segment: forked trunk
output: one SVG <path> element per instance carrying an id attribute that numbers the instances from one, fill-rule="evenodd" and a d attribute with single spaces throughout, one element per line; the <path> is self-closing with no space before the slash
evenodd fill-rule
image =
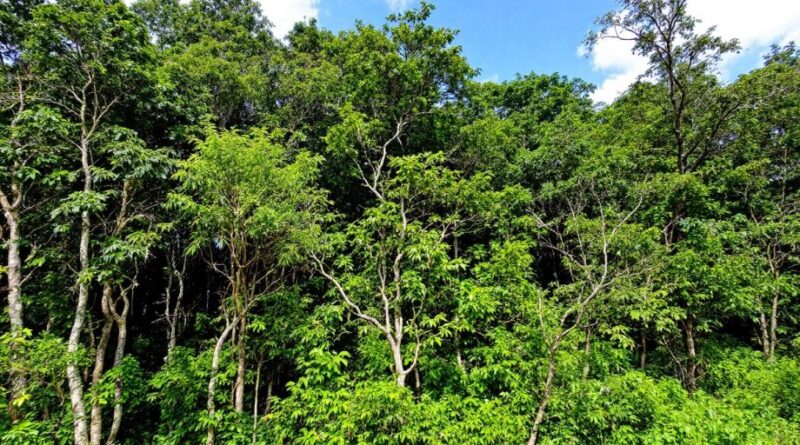
<path id="1" fill-rule="evenodd" d="M 127 318 L 130 306 L 130 302 L 127 290 L 122 290 L 120 294 L 123 304 L 123 308 L 121 313 L 116 312 L 116 302 L 112 308 L 112 312 L 116 321 L 118 334 L 113 366 L 117 369 L 122 365 L 127 338 Z M 123 386 L 121 378 L 119 374 L 115 380 L 114 403 L 112 422 L 106 444 L 110 445 L 115 444 L 120 429 L 123 413 L 122 404 Z"/>
<path id="2" fill-rule="evenodd" d="M 108 344 L 113 324 L 113 318 L 110 312 L 109 307 L 113 290 L 110 283 L 105 283 L 103 288 L 101 304 L 104 320 L 100 335 L 96 346 L 94 367 L 91 378 L 91 384 L 92 388 L 97 388 L 104 373 L 105 358 Z M 90 443 L 93 445 L 100 445 L 102 436 L 102 413 L 103 407 L 98 400 L 94 400 L 91 409 L 90 432 Z"/>
<path id="3" fill-rule="evenodd" d="M 405 369 L 404 366 L 400 345 L 390 338 L 390 346 L 392 353 L 394 363 L 396 382 L 399 387 L 406 387 L 406 378 L 410 370 Z M 390 337 L 389 335 L 386 336 Z"/>

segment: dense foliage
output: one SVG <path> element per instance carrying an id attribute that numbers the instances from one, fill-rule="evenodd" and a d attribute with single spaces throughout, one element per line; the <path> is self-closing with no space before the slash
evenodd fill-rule
<path id="1" fill-rule="evenodd" d="M 680 0 L 621 0 L 619 9 L 599 18 L 586 43 L 590 49 L 599 39 L 627 38 L 650 63 L 647 75 L 611 104 L 592 104 L 590 83 L 554 74 L 526 74 L 502 83 L 481 82 L 454 42 L 455 31 L 430 25 L 431 5 L 390 16 L 381 27 L 359 24 L 337 35 L 310 23 L 298 23 L 285 39 L 276 39 L 254 0 L 138 0 L 129 7 L 118 0 L 6 0 L 0 3 L 0 205 L 0 287 L 6 306 L 0 318 L 0 443 L 9 444 L 593 444 L 800 444 L 800 217 L 800 51 L 793 44 L 772 48 L 761 67 L 724 84 L 714 75 L 718 61 L 739 46 L 701 29 Z"/>

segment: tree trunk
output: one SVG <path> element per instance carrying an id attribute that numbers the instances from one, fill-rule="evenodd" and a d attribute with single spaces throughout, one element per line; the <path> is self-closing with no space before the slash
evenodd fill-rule
<path id="1" fill-rule="evenodd" d="M 215 346 L 212 358 L 211 374 L 209 380 L 207 398 L 207 416 L 210 422 L 207 431 L 207 436 L 206 445 L 214 445 L 215 437 L 215 430 L 213 424 L 213 419 L 215 415 L 215 403 L 217 376 L 219 370 L 221 353 L 227 339 L 238 320 L 234 320 L 232 323 L 228 323 L 226 327 L 217 340 Z"/>
<path id="2" fill-rule="evenodd" d="M 105 357 L 110 336 L 113 325 L 113 318 L 110 312 L 109 307 L 113 290 L 110 283 L 104 283 L 101 304 L 104 320 L 99 339 L 97 343 L 95 354 L 95 361 L 91 379 L 91 384 L 92 388 L 97 388 L 103 375 L 105 362 Z M 102 430 L 102 413 L 103 407 L 97 400 L 93 402 L 91 409 L 90 430 L 90 444 L 97 445 L 101 444 Z"/>
<path id="3" fill-rule="evenodd" d="M 532 426 L 530 436 L 528 441 L 528 445 L 535 445 L 538 441 L 539 429 L 544 420 L 545 413 L 552 393 L 552 389 L 556 370 L 556 356 L 555 356 L 558 346 L 554 346 L 550 351 L 549 358 L 548 370 L 545 382 L 544 392 L 540 402 L 534 422 Z"/>
<path id="4" fill-rule="evenodd" d="M 22 335 L 23 325 L 23 307 L 21 295 L 22 282 L 21 257 L 19 248 L 20 238 L 18 221 L 19 215 L 16 206 L 12 208 L 12 203 L 7 203 L 4 198 L 3 203 L 4 213 L 9 230 L 7 246 L 7 258 L 6 271 L 8 286 L 8 309 L 10 324 L 10 333 L 15 340 Z M 11 343 L 12 365 L 9 371 L 11 382 L 11 401 L 18 399 L 25 393 L 27 384 L 25 375 L 16 365 L 19 359 L 16 341 Z M 12 422 L 20 420 L 21 414 L 14 403 L 8 403 L 9 412 Z M 14 198 L 15 203 L 21 200 L 19 196 Z M 11 186 L 15 189 L 19 188 Z"/>
<path id="5" fill-rule="evenodd" d="M 78 298 L 67 347 L 67 351 L 69 355 L 69 361 L 67 367 L 67 376 L 73 420 L 74 441 L 75 445 L 87 445 L 89 440 L 86 414 L 84 402 L 84 389 L 80 371 L 75 358 L 80 346 L 80 337 L 84 326 L 87 304 L 89 296 L 89 279 L 85 276 L 90 268 L 89 259 L 90 255 L 89 248 L 91 225 L 91 218 L 89 212 L 85 210 L 81 213 L 81 227 L 79 249 L 79 259 L 80 265 Z M 81 142 L 81 158 L 84 177 L 84 184 L 83 191 L 87 193 L 92 191 L 92 176 L 90 171 L 88 138 L 84 137 Z"/>
<path id="6" fill-rule="evenodd" d="M 244 400 L 245 388 L 246 366 L 245 336 L 246 328 L 246 320 L 244 316 L 242 316 L 237 341 L 237 353 L 238 357 L 237 374 L 234 386 L 235 387 L 234 396 L 234 407 L 235 411 L 240 413 L 244 411 Z"/>
<path id="7" fill-rule="evenodd" d="M 760 341 L 762 348 L 762 352 L 765 358 L 770 358 L 770 339 L 768 331 L 768 326 L 765 313 L 761 309 L 759 316 Z"/>
<path id="8" fill-rule="evenodd" d="M 417 366 L 415 366 L 414 369 L 415 384 L 414 389 L 415 399 L 419 400 L 421 396 L 421 379 L 419 371 Z"/>
<path id="9" fill-rule="evenodd" d="M 582 375 L 582 380 L 585 381 L 588 379 L 590 371 L 591 342 L 591 327 L 587 327 L 585 335 L 584 356 L 584 365 Z"/>
<path id="10" fill-rule="evenodd" d="M 405 387 L 406 383 L 405 381 L 408 374 L 410 370 L 404 369 L 403 356 L 402 358 L 401 348 L 400 344 L 394 341 L 388 333 L 387 335 L 390 339 L 389 341 L 392 352 L 393 358 L 396 377 L 396 382 L 399 387 Z"/>
<path id="11" fill-rule="evenodd" d="M 687 390 L 691 396 L 696 389 L 696 359 L 695 336 L 693 315 L 689 313 L 684 323 L 685 331 L 687 352 L 686 383 Z"/>
<path id="12" fill-rule="evenodd" d="M 253 422 L 252 443 L 255 444 L 257 440 L 257 434 L 256 434 L 258 423 L 258 418 L 259 390 L 263 360 L 260 359 L 257 366 L 256 377 L 254 388 L 253 401 Z"/>
<path id="13" fill-rule="evenodd" d="M 267 396 L 266 400 L 264 413 L 267 414 L 271 412 L 272 398 L 274 379 L 274 374 L 270 373 L 267 389 Z"/>
<path id="14" fill-rule="evenodd" d="M 646 332 L 645 328 L 642 328 L 641 335 L 640 363 L 640 369 L 644 371 L 646 369 L 647 359 L 647 341 Z"/>
<path id="15" fill-rule="evenodd" d="M 6 273 L 8 289 L 7 299 L 10 328 L 9 332 L 14 340 L 10 345 L 12 364 L 9 370 L 9 377 L 11 382 L 10 395 L 10 402 L 20 399 L 25 393 L 27 386 L 27 380 L 23 369 L 19 369 L 18 365 L 20 358 L 17 340 L 21 337 L 24 326 L 23 317 L 22 288 L 22 259 L 20 251 L 21 232 L 19 227 L 20 221 L 20 211 L 23 205 L 24 192 L 22 184 L 18 181 L 16 173 L 20 172 L 23 166 L 19 161 L 14 161 L 10 181 L 10 199 L 0 188 L 0 207 L 3 211 L 8 228 Z M 16 112 L 10 124 L 13 135 L 20 119 L 26 108 L 26 91 L 19 76 L 17 82 L 17 100 Z M 22 419 L 22 410 L 13 403 L 8 403 L 8 409 L 10 420 L 14 423 Z M 15 138 L 11 142 L 16 149 L 22 149 L 22 141 Z"/>
<path id="16" fill-rule="evenodd" d="M 777 344 L 777 330 L 778 320 L 779 298 L 776 294 L 773 298 L 772 303 L 770 321 L 770 333 L 769 352 L 768 357 L 771 361 L 774 357 L 775 351 Z"/>
<path id="17" fill-rule="evenodd" d="M 185 282 L 184 280 L 186 268 L 186 257 L 183 256 L 180 272 L 177 268 L 177 265 L 174 260 L 174 252 L 170 264 L 170 273 L 165 305 L 165 317 L 169 326 L 167 352 L 167 359 L 176 345 L 177 339 L 177 332 L 181 306 L 185 291 Z M 177 277 L 178 291 L 174 307 L 170 309 L 171 304 L 172 284 L 175 277 Z"/>
<path id="18" fill-rule="evenodd" d="M 123 304 L 123 309 L 121 313 L 117 313 L 115 309 L 112 308 L 117 326 L 118 334 L 113 366 L 118 369 L 122 364 L 127 338 L 127 318 L 130 305 L 130 301 L 126 290 L 122 290 L 120 294 Z M 122 407 L 122 402 L 123 384 L 120 376 L 118 375 L 115 381 L 114 404 L 112 422 L 106 444 L 111 445 L 115 444 L 120 429 L 123 412 Z"/>

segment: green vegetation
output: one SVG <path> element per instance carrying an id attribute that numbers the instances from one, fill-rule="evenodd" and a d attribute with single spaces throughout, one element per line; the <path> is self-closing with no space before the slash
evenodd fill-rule
<path id="1" fill-rule="evenodd" d="M 683 0 L 622 0 L 618 10 L 600 18 L 586 45 L 625 35 L 650 62 L 648 75 L 611 104 L 599 108 L 588 97 L 594 87 L 578 79 L 531 73 L 503 83 L 481 83 L 453 41 L 456 31 L 431 26 L 432 5 L 390 16 L 381 28 L 362 24 L 338 34 L 299 22 L 285 40 L 276 39 L 253 0 L 140 0 L 129 7 L 117 0 L 19 0 L 0 3 L 0 54 L 3 70 L 0 121 L 1 279 L 5 310 L 0 317 L 0 442 L 6 444 L 750 444 L 800 444 L 800 52 L 794 44 L 773 48 L 762 66 L 725 85 L 714 75 L 717 62 L 739 44 L 697 31 Z"/>

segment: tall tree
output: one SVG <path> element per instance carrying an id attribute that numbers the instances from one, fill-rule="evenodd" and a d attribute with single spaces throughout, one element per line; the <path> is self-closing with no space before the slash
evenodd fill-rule
<path id="1" fill-rule="evenodd" d="M 210 445 L 215 442 L 216 402 L 216 388 L 222 350 L 229 336 L 235 333 L 237 363 L 233 405 L 234 411 L 243 412 L 246 362 L 245 340 L 248 327 L 248 314 L 259 298 L 277 291 L 284 285 L 288 269 L 303 259 L 300 253 L 310 248 L 318 231 L 315 223 L 325 202 L 325 195 L 313 186 L 320 159 L 303 153 L 293 156 L 275 141 L 276 136 L 256 130 L 248 135 L 210 132 L 205 141 L 199 144 L 198 152 L 182 163 L 176 177 L 182 184 L 181 193 L 171 195 L 171 204 L 189 218 L 192 235 L 188 253 L 204 253 L 209 266 L 225 279 L 228 294 L 220 305 L 225 327 L 215 340 L 207 398 L 207 418 L 209 423 L 206 442 Z"/>
<path id="2" fill-rule="evenodd" d="M 647 73 L 666 86 L 668 99 L 665 114 L 669 117 L 675 163 L 673 172 L 679 175 L 672 178 L 679 183 L 688 181 L 697 182 L 695 174 L 723 145 L 718 143 L 725 133 L 726 125 L 742 103 L 740 99 L 719 86 L 714 74 L 716 64 L 724 54 L 738 51 L 738 40 L 727 41 L 715 36 L 713 27 L 701 32 L 697 32 L 698 21 L 687 13 L 687 0 L 623 0 L 618 11 L 610 12 L 597 20 L 600 30 L 589 34 L 586 43 L 591 47 L 601 39 L 610 38 L 633 42 L 632 52 L 648 59 L 649 65 Z M 687 389 L 693 392 L 696 388 L 697 353 L 695 343 L 697 321 L 690 301 L 679 301 L 686 313 L 682 324 L 685 337 L 687 360 L 685 367 Z M 665 244 L 669 246 L 679 242 L 684 235 L 681 230 L 690 205 L 685 196 L 676 198 L 663 230 Z"/>
<path id="3" fill-rule="evenodd" d="M 146 30 L 140 20 L 120 2 L 108 3 L 97 0 L 69 0 L 53 4 L 46 4 L 36 8 L 27 39 L 33 65 L 37 73 L 40 84 L 46 88 L 46 102 L 56 107 L 74 123 L 74 130 L 67 139 L 80 155 L 81 189 L 71 194 L 61 206 L 65 209 L 72 209 L 80 215 L 78 295 L 67 351 L 75 357 L 80 350 L 80 338 L 85 326 L 86 312 L 93 272 L 91 262 L 92 215 L 104 208 L 105 196 L 94 190 L 97 171 L 93 165 L 99 136 L 122 102 L 129 99 L 151 66 L 154 54 Z M 66 367 L 73 415 L 74 439 L 77 445 L 87 444 L 89 440 L 83 383 L 77 363 L 73 361 Z"/>

